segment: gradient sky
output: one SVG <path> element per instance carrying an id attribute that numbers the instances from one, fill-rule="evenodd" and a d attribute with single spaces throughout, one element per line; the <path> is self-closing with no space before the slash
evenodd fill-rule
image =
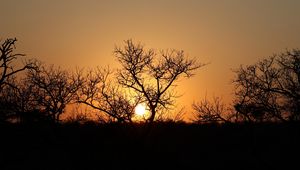
<path id="1" fill-rule="evenodd" d="M 179 106 L 186 105 L 188 109 L 193 101 L 198 101 L 204 97 L 221 96 L 225 102 L 231 102 L 232 87 L 231 83 L 233 76 L 231 69 L 238 68 L 240 64 L 251 64 L 264 57 L 290 49 L 300 47 L 300 0 L 209 0 L 205 1 L 199 0 L 0 0 L 1 7 L 0 14 L 0 38 L 17 37 L 19 41 L 17 45 L 18 51 L 45 62 L 69 68 L 76 66 L 83 67 L 106 66 L 117 67 L 115 59 L 112 52 L 115 46 L 122 46 L 123 40 L 131 38 L 135 41 L 144 44 L 147 48 L 164 49 L 171 48 L 184 50 L 189 57 L 195 57 L 201 62 L 210 62 L 210 64 L 200 69 L 192 79 L 179 82 L 178 91 L 183 95 L 178 101 Z"/>

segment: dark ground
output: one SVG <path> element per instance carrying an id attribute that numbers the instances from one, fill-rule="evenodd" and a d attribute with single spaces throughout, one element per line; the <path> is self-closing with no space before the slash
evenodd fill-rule
<path id="1" fill-rule="evenodd" d="M 105 125 L 86 124 L 86 125 L 71 124 L 59 125 L 22 125 L 0 124 L 0 170 L 13 169 L 126 169 L 243 169 L 299 169 L 300 156 L 300 127 L 299 123 L 280 124 L 266 124 L 200 125 L 165 123 L 156 123 L 148 134 L 145 134 L 145 129 L 144 125 L 113 124 Z"/>

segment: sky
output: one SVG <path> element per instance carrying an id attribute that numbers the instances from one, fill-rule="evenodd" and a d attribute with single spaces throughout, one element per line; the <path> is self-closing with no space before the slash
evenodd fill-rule
<path id="1" fill-rule="evenodd" d="M 184 50 L 188 57 L 194 57 L 201 63 L 211 63 L 198 70 L 195 76 L 187 80 L 182 79 L 177 85 L 178 94 L 183 94 L 177 101 L 178 108 L 184 106 L 189 110 L 192 103 L 202 100 L 206 95 L 208 99 L 214 96 L 222 97 L 225 103 L 230 103 L 233 96 L 233 88 L 232 81 L 234 77 L 232 70 L 242 65 L 252 64 L 261 59 L 286 50 L 300 47 L 300 0 L 295 0 L 155 0 L 0 0 L 1 7 L 0 14 L 0 40 L 15 36 L 18 40 L 17 51 L 24 53 L 30 58 L 35 58 L 46 63 L 58 65 L 65 68 L 105 66 L 119 67 L 113 53 L 114 47 L 123 45 L 124 40 L 130 39 L 144 44 L 146 48 L 163 49 L 173 49 Z"/>

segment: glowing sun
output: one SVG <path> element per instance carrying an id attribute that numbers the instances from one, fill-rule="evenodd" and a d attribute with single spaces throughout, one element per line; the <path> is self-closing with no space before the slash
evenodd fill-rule
<path id="1" fill-rule="evenodd" d="M 135 114 L 139 116 L 142 116 L 146 114 L 146 108 L 145 104 L 140 104 L 142 103 L 138 104 L 135 108 Z"/>

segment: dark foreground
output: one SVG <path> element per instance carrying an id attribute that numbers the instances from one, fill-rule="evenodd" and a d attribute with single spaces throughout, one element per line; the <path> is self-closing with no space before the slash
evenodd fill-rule
<path id="1" fill-rule="evenodd" d="M 300 126 L 298 123 L 280 124 L 260 124 L 253 125 L 249 124 L 239 125 L 196 125 L 165 123 L 156 123 L 148 134 L 145 134 L 145 129 L 144 125 L 118 125 L 114 124 L 106 125 L 97 125 L 93 124 L 83 125 L 70 124 L 66 125 L 6 125 L 2 124 L 0 127 L 0 169 L 78 169 L 226 169 L 297 169 L 299 168 L 300 158 Z"/>

